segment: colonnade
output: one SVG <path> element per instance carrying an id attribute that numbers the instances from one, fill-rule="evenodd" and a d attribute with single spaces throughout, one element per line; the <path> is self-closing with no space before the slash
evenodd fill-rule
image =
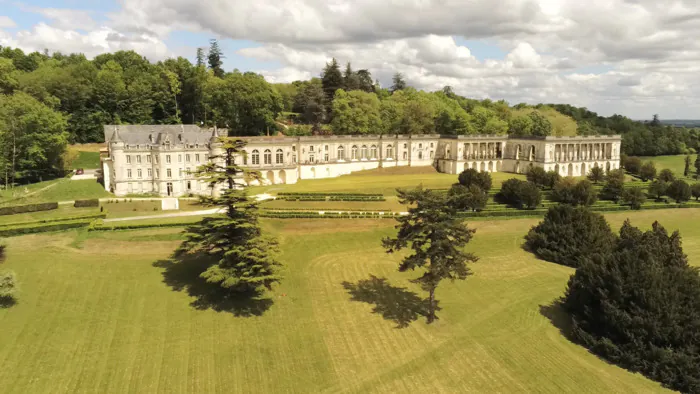
<path id="1" fill-rule="evenodd" d="M 479 142 L 475 143 L 464 143 L 463 146 L 462 158 L 466 160 L 493 159 L 499 159 L 503 157 L 503 148 L 501 142 Z"/>
<path id="2" fill-rule="evenodd" d="M 613 143 L 574 143 L 570 144 L 555 144 L 554 149 L 549 152 L 549 161 L 561 162 L 587 160 L 609 160 L 617 157 L 618 153 L 613 151 Z"/>

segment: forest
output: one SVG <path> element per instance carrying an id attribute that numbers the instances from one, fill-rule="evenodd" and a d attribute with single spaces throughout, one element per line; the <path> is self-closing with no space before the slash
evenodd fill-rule
<path id="1" fill-rule="evenodd" d="M 436 92 L 417 90 L 397 71 L 390 86 L 383 88 L 367 69 L 354 70 L 349 62 L 343 66 L 334 58 L 311 80 L 272 84 L 257 73 L 223 70 L 223 54 L 217 41 L 212 40 L 208 49 L 198 48 L 194 63 L 182 57 L 153 62 L 133 51 L 106 53 L 89 60 L 84 55 L 41 52 L 26 53 L 16 48 L 0 47 L 0 176 L 6 184 L 17 180 L 59 175 L 65 167 L 67 145 L 73 143 L 103 142 L 103 124 L 197 124 L 227 128 L 230 135 L 389 134 L 505 134 L 522 136 L 623 134 L 623 151 L 629 155 L 657 155 L 690 153 L 698 149 L 700 129 L 665 125 L 656 116 L 649 122 L 634 121 L 622 115 L 603 117 L 586 109 L 564 104 L 511 105 L 505 101 L 479 100 L 457 95 L 449 85 Z"/>

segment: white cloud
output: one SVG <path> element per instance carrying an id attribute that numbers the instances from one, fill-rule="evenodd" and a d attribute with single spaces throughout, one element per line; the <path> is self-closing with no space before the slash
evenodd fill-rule
<path id="1" fill-rule="evenodd" d="M 16 23 L 10 18 L 7 16 L 0 15 L 0 29 L 11 28 L 12 28 L 16 27 Z"/>

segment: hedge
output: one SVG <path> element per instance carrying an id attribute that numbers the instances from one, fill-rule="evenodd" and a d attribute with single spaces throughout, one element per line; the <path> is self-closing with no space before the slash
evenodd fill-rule
<path id="1" fill-rule="evenodd" d="M 87 231 L 106 231 L 127 230 L 142 229 L 155 228 L 178 227 L 184 227 L 191 226 L 197 222 L 186 222 L 184 223 L 154 223 L 138 224 L 116 225 L 103 225 L 90 227 Z"/>
<path id="2" fill-rule="evenodd" d="M 4 207 L 0 208 L 0 215 L 11 215 L 25 213 L 43 211 L 53 210 L 58 208 L 58 202 L 49 202 L 51 203 L 32 204 L 28 205 L 16 206 Z"/>
<path id="3" fill-rule="evenodd" d="M 90 220 L 81 220 L 79 221 L 72 221 L 56 223 L 43 224 L 39 224 L 27 226 L 22 226 L 0 229 L 0 236 L 5 237 L 16 236 L 28 234 L 56 231 L 85 227 L 89 226 L 92 221 Z"/>
<path id="4" fill-rule="evenodd" d="M 277 196 L 353 196 L 376 197 L 381 197 L 384 195 L 377 193 L 336 193 L 314 192 L 280 192 Z"/>
<path id="5" fill-rule="evenodd" d="M 38 224 L 71 221 L 87 219 L 95 220 L 96 219 L 102 219 L 106 218 L 107 214 L 103 213 L 99 213 L 97 214 L 76 216 L 74 217 L 69 217 L 50 219 L 39 220 L 35 221 L 17 222 L 0 224 L 0 229 L 8 227 L 15 227 Z"/>
<path id="6" fill-rule="evenodd" d="M 73 203 L 75 208 L 90 207 L 99 207 L 99 199 L 90 199 L 86 200 L 77 200 Z"/>

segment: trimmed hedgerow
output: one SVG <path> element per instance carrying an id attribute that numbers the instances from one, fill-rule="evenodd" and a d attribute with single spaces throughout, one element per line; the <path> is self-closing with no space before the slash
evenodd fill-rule
<path id="1" fill-rule="evenodd" d="M 33 212 L 53 210 L 58 208 L 58 202 L 52 202 L 48 203 L 35 204 L 16 206 L 4 207 L 0 208 L 0 215 L 10 215 Z"/>
<path id="2" fill-rule="evenodd" d="M 75 216 L 76 217 L 68 217 L 42 220 L 21 222 L 6 223 L 0 224 L 0 229 L 12 227 L 18 227 L 32 225 L 50 223 L 70 221 L 92 219 L 90 220 L 99 219 L 104 219 L 107 215 L 104 213 L 98 213 L 98 214 Z"/>
<path id="3" fill-rule="evenodd" d="M 46 232 L 59 231 L 70 229 L 85 227 L 89 226 L 92 220 L 77 220 L 75 221 L 69 221 L 56 223 L 40 224 L 12 227 L 0 229 L 0 236 L 3 237 L 17 236 L 21 235 Z"/>
<path id="4" fill-rule="evenodd" d="M 99 205 L 99 199 L 90 199 L 86 200 L 77 200 L 73 203 L 75 208 L 90 207 L 98 207 Z"/>

